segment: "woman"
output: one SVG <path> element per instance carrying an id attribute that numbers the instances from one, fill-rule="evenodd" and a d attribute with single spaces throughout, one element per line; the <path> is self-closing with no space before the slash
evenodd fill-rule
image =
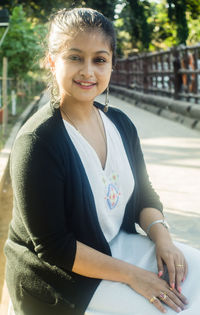
<path id="1" fill-rule="evenodd" d="M 136 129 L 127 116 L 117 109 L 111 108 L 107 111 L 108 95 L 108 86 L 115 59 L 115 38 L 113 26 L 102 14 L 90 9 L 63 9 L 53 16 L 50 23 L 48 60 L 54 80 L 58 88 L 58 93 L 52 93 L 51 102 L 35 114 L 21 129 L 14 144 L 11 159 L 11 173 L 14 195 L 14 210 L 8 239 L 5 248 L 7 259 L 6 279 L 16 315 L 43 315 L 48 314 L 71 315 L 112 314 L 129 315 L 158 314 L 167 310 L 169 315 L 185 309 L 185 314 L 198 308 L 196 300 L 186 312 L 187 299 L 180 291 L 187 274 L 187 263 L 181 251 L 172 242 L 163 217 L 162 206 L 148 179 Z M 193 264 L 195 268 L 200 261 L 199 252 L 182 246 L 189 255 L 193 254 Z M 101 93 L 107 88 L 106 107 L 94 101 L 95 97 Z M 150 238 L 136 234 L 135 223 L 139 223 Z M 161 279 L 166 265 L 169 275 L 169 280 Z M 190 270 L 188 279 L 195 281 L 197 275 Z M 197 297 L 200 290 L 196 288 L 192 296 Z"/>

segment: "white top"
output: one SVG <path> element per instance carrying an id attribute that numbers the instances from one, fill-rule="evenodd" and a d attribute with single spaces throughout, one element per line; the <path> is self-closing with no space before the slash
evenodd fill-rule
<path id="1" fill-rule="evenodd" d="M 121 137 L 115 125 L 108 119 L 104 113 L 100 110 L 100 114 L 102 118 L 105 130 L 107 142 L 107 154 L 105 167 L 103 170 L 101 163 L 97 154 L 93 147 L 89 143 L 72 125 L 64 120 L 64 124 L 73 143 L 80 157 L 86 172 L 91 187 L 95 202 L 99 223 L 107 241 L 110 242 L 118 233 L 123 220 L 125 208 L 134 188 L 134 179 Z"/>

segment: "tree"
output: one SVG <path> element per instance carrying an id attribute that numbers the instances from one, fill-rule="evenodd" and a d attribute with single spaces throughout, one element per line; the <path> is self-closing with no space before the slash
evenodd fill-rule
<path id="1" fill-rule="evenodd" d="M 153 1 L 151 2 L 150 11 L 150 15 L 148 19 L 148 21 L 152 26 L 153 31 L 152 32 L 151 37 L 152 39 L 149 48 L 151 51 L 154 50 L 165 49 L 173 46 L 177 44 L 177 40 L 176 27 L 169 21 L 168 12 L 166 5 L 166 0 L 163 0 L 158 3 Z"/>
<path id="2" fill-rule="evenodd" d="M 116 5 L 118 1 L 116 0 L 100 0 L 102 1 L 96 0 L 85 0 L 85 5 L 82 0 L 82 6 L 90 7 L 97 10 L 101 12 L 107 17 L 112 20 L 114 20 L 115 10 Z"/>
<path id="3" fill-rule="evenodd" d="M 102 1 L 97 0 L 91 1 L 93 0 L 69 0 L 67 1 L 61 0 L 8 0 L 1 0 L 1 6 L 8 9 L 11 12 L 13 8 L 19 5 L 22 5 L 25 12 L 26 12 L 27 16 L 33 19 L 37 19 L 38 21 L 43 23 L 47 22 L 49 15 L 53 12 L 57 10 L 62 8 L 85 7 L 90 7 L 98 10 L 112 20 L 114 19 L 114 11 L 117 0 L 100 0 Z"/>
<path id="4" fill-rule="evenodd" d="M 200 1 L 198 0 L 185 0 L 187 9 L 187 12 L 190 12 L 191 16 L 191 18 L 195 20 L 199 20 L 200 12 Z"/>
<path id="5" fill-rule="evenodd" d="M 15 79 L 19 79 L 25 77 L 30 70 L 38 69 L 39 65 L 38 61 L 42 55 L 42 48 L 39 42 L 41 37 L 41 39 L 45 37 L 45 30 L 44 26 L 39 24 L 35 25 L 27 20 L 25 12 L 23 10 L 22 6 L 16 6 L 13 10 L 10 20 L 10 27 L 6 37 L 1 47 L 0 56 L 0 60 L 2 60 L 2 56 L 6 56 L 8 59 L 8 74 Z"/>
<path id="6" fill-rule="evenodd" d="M 199 19 L 200 11 L 200 0 L 158 0 L 147 1 L 121 0 L 120 3 L 125 5 L 118 18 L 115 22 L 118 38 L 118 49 L 117 51 L 120 56 L 133 54 L 137 51 L 155 50 L 164 49 L 181 44 L 185 44 L 189 45 L 194 44 L 200 41 Z"/>
<path id="7" fill-rule="evenodd" d="M 168 7 L 168 13 L 170 21 L 175 22 L 177 30 L 177 44 L 186 44 L 186 41 L 188 37 L 189 33 L 188 24 L 187 26 L 186 11 L 187 7 L 186 4 L 186 0 L 167 0 L 169 6 Z"/>
<path id="8" fill-rule="evenodd" d="M 1 6 L 8 9 L 10 13 L 11 13 L 16 6 L 22 6 L 24 11 L 25 12 L 27 17 L 31 18 L 32 20 L 35 19 L 40 22 L 44 23 L 47 22 L 48 16 L 52 13 L 53 9 L 56 10 L 62 7 L 69 7 L 72 5 L 72 1 L 55 0 L 5 0 L 1 0 Z"/>
<path id="9" fill-rule="evenodd" d="M 131 39 L 132 49 L 143 50 L 148 50 L 151 41 L 152 25 L 147 21 L 149 16 L 150 9 L 150 5 L 149 1 L 129 0 L 127 0 L 125 5 L 120 15 L 119 14 L 119 18 L 123 20 L 123 27 L 121 22 L 120 25 L 120 30 L 127 30 L 125 31 L 129 33 Z M 119 37 L 119 41 L 121 40 Z M 118 23 L 115 24 L 118 25 Z"/>
<path id="10" fill-rule="evenodd" d="M 191 12 L 187 14 L 188 25 L 190 32 L 189 30 L 189 35 L 187 39 L 187 45 L 194 45 L 200 42 L 200 32 L 199 23 L 199 19 L 196 19 L 192 18 L 192 12 Z"/>

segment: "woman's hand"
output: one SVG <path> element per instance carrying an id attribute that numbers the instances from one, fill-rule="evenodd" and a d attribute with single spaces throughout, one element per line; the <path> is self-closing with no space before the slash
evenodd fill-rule
<path id="1" fill-rule="evenodd" d="M 187 275 L 187 263 L 182 252 L 170 241 L 166 241 L 160 240 L 155 243 L 156 249 L 156 253 L 158 269 L 158 274 L 160 278 L 163 274 L 164 270 L 164 264 L 166 264 L 168 270 L 169 276 L 169 283 L 172 289 L 176 288 L 179 293 L 181 293 L 181 284 L 185 279 Z"/>
<path id="2" fill-rule="evenodd" d="M 130 273 L 129 281 L 128 285 L 137 292 L 146 298 L 159 310 L 165 314 L 166 310 L 163 304 L 164 303 L 173 309 L 174 311 L 179 312 L 185 309 L 185 305 L 188 303 L 185 297 L 175 289 L 170 288 L 169 284 L 164 280 L 159 278 L 157 274 L 150 272 L 138 267 L 137 272 Z"/>

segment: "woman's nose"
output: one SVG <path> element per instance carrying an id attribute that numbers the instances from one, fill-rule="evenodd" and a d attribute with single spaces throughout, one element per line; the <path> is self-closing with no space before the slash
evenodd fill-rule
<path id="1" fill-rule="evenodd" d="M 83 64 L 81 69 L 80 72 L 81 75 L 87 78 L 92 77 L 94 73 L 94 71 L 92 63 L 89 61 L 85 62 L 83 63 L 85 64 Z"/>

